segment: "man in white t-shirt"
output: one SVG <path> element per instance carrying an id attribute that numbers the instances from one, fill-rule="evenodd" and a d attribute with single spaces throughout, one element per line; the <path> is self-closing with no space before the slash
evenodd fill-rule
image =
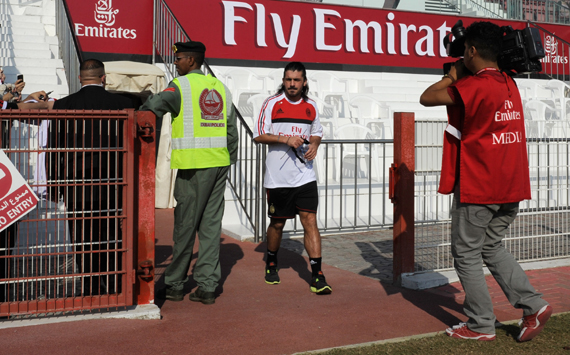
<path id="1" fill-rule="evenodd" d="M 316 213 L 318 205 L 318 193 L 315 173 L 313 169 L 313 162 L 322 138 L 323 131 L 319 119 L 316 103 L 307 97 L 308 87 L 305 66 L 299 62 L 291 62 L 285 67 L 283 81 L 278 93 L 268 98 L 264 103 L 254 130 L 254 140 L 259 143 L 268 144 L 268 149 L 264 187 L 267 191 L 268 209 L 271 221 L 267 231 L 267 251 L 265 275 L 265 282 L 269 284 L 280 284 L 278 272 L 277 253 L 279 249 L 286 220 L 294 218 L 297 213 L 304 228 L 304 245 L 309 256 L 312 272 L 310 291 L 319 294 L 330 294 L 333 290 L 327 283 L 321 269 L 321 240 L 316 220 Z"/>

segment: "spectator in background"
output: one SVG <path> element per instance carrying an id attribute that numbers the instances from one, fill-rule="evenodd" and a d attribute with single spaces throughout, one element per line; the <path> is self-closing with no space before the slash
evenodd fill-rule
<path id="1" fill-rule="evenodd" d="M 6 77 L 4 71 L 2 67 L 0 67 L 0 89 L 1 101 L 16 102 L 21 100 L 21 93 L 24 87 L 25 87 L 25 83 L 22 79 L 18 79 L 15 84 L 6 83 Z"/>
<path id="2" fill-rule="evenodd" d="M 0 99 L 0 110 L 9 109 L 46 109 L 51 108 L 54 102 L 49 102 L 45 91 L 38 91 L 40 92 L 35 92 L 27 96 L 23 101 L 19 102 L 11 102 L 5 101 Z"/>

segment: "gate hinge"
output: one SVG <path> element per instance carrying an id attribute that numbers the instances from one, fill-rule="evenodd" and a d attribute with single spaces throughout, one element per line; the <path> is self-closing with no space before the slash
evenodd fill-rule
<path id="1" fill-rule="evenodd" d="M 154 279 L 154 271 L 153 262 L 150 260 L 144 260 L 139 263 L 139 268 L 137 271 L 137 275 L 144 281 L 148 282 Z"/>
<path id="2" fill-rule="evenodd" d="M 154 126 L 148 122 L 145 122 L 141 124 L 138 124 L 138 133 L 140 137 L 145 138 L 151 137 L 153 132 L 154 132 Z"/>

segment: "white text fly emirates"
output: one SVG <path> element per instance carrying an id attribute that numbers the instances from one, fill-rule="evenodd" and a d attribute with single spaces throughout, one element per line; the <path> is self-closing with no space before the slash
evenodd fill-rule
<path id="1" fill-rule="evenodd" d="M 332 9 L 313 8 L 315 25 L 315 48 L 319 51 L 340 51 L 343 47 L 348 52 L 356 52 L 358 46 L 361 53 L 394 54 L 398 54 L 398 48 L 401 55 L 410 55 L 410 48 L 417 56 L 440 57 L 447 57 L 446 50 L 443 44 L 443 39 L 451 29 L 445 21 L 436 30 L 427 25 L 409 25 L 402 23 L 392 24 L 396 17 L 395 13 L 389 12 L 386 17 L 388 21 L 383 24 L 375 21 L 366 22 L 358 20 L 343 19 L 340 13 Z M 292 16 L 292 24 L 290 29 L 283 28 L 281 17 L 287 17 L 291 15 L 273 13 L 269 14 L 272 23 L 268 24 L 265 5 L 256 3 L 254 8 L 248 3 L 236 1 L 222 1 L 224 8 L 224 44 L 229 45 L 238 45 L 235 39 L 236 31 L 236 23 L 255 23 L 256 46 L 267 47 L 266 36 L 266 26 L 272 26 L 277 44 L 287 50 L 282 58 L 292 58 L 296 51 L 298 39 L 301 32 L 302 20 L 301 16 L 294 14 Z M 327 20 L 332 17 L 344 20 L 344 43 L 332 43 L 326 37 L 326 30 L 331 31 L 339 30 Z M 369 30 L 372 31 L 372 45 L 369 49 Z M 419 37 L 414 43 L 409 44 L 413 37 Z M 397 31 L 399 35 L 399 47 L 396 41 L 396 35 Z M 357 32 L 360 36 L 359 41 L 355 40 Z M 385 44 L 383 42 L 385 32 Z"/>
<path id="2" fill-rule="evenodd" d="M 88 37 L 109 38 L 126 39 L 136 39 L 137 35 L 135 29 L 124 29 L 121 27 L 117 28 L 102 26 L 104 25 L 94 26 L 87 26 L 83 24 L 79 23 L 75 23 L 75 30 L 76 36 L 81 37 L 83 36 Z"/>

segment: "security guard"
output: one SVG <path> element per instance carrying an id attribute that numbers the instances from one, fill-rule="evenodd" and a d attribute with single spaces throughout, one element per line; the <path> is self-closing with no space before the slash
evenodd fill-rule
<path id="1" fill-rule="evenodd" d="M 199 287 L 188 297 L 193 301 L 211 304 L 215 302 L 215 291 L 221 276 L 219 258 L 221 227 L 224 208 L 224 194 L 229 166 L 237 161 L 238 135 L 235 113 L 230 92 L 224 84 L 210 75 L 205 75 L 200 69 L 203 63 L 206 49 L 203 43 L 192 41 L 184 43 L 179 42 L 174 45 L 176 70 L 180 76 L 174 79 L 164 91 L 152 96 L 141 106 L 140 110 L 151 110 L 160 118 L 168 112 L 172 114 L 172 140 L 171 169 L 178 169 L 174 191 L 174 196 L 177 202 L 174 213 L 173 252 L 173 260 L 165 271 L 165 280 L 166 288 L 158 295 L 173 301 L 181 301 L 183 297 L 183 287 L 187 279 L 196 235 L 198 231 L 199 243 L 199 253 L 193 276 Z"/>

